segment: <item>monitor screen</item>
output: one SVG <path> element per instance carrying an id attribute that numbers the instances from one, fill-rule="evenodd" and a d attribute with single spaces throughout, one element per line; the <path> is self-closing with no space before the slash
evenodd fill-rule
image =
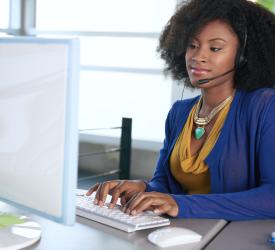
<path id="1" fill-rule="evenodd" d="M 77 174 L 78 144 L 78 128 L 77 124 L 79 57 L 79 41 L 75 39 L 22 38 L 10 38 L 0 38 L 0 178 L 0 200 L 56 221 L 67 224 L 72 224 L 75 219 L 75 194 Z"/>

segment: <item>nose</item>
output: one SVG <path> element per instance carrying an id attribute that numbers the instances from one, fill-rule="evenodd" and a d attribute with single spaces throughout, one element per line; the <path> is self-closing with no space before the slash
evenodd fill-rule
<path id="1" fill-rule="evenodd" d="M 207 58 L 208 58 L 206 51 L 202 48 L 197 48 L 199 49 L 196 49 L 192 55 L 191 60 L 195 62 L 200 62 L 202 63 L 207 62 Z"/>

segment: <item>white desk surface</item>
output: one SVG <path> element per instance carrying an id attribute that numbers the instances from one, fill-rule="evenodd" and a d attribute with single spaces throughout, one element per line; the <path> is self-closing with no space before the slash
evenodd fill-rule
<path id="1" fill-rule="evenodd" d="M 40 241 L 27 249 L 44 250 L 97 250 L 101 249 L 124 250 L 142 250 L 161 249 L 151 244 L 147 239 L 147 235 L 155 229 L 150 229 L 138 231 L 131 233 L 127 233 L 96 222 L 85 219 L 77 216 L 75 225 L 71 226 L 65 226 L 48 220 L 35 215 L 31 215 L 26 212 L 20 211 L 4 203 L 0 202 L 0 211 L 21 214 L 28 216 L 40 224 L 42 228 L 42 236 Z M 171 248 L 164 248 L 168 250 L 194 250 L 201 249 L 213 239 L 216 235 L 228 222 L 221 220 L 185 219 L 171 219 L 171 226 L 185 227 L 195 231 L 203 236 L 202 240 L 198 243 L 194 243 Z"/>

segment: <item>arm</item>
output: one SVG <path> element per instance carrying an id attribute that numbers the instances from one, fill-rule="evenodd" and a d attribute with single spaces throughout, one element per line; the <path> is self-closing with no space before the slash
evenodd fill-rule
<path id="1" fill-rule="evenodd" d="M 153 178 L 149 182 L 145 183 L 147 184 L 146 192 L 157 191 L 157 192 L 168 193 L 170 192 L 169 187 L 167 175 L 166 163 L 169 152 L 169 147 L 172 135 L 172 123 L 173 125 L 175 119 L 174 118 L 175 109 L 177 102 L 176 102 L 170 110 L 166 119 L 165 126 L 165 137 L 162 149 L 161 148 L 159 158 L 158 160 Z"/>
<path id="2" fill-rule="evenodd" d="M 179 212 L 178 217 L 193 218 L 221 218 L 229 220 L 243 220 L 256 219 L 275 218 L 275 137 L 275 99 L 273 95 L 273 100 L 270 101 L 261 121 L 262 122 L 260 126 L 261 129 L 259 142 L 256 147 L 255 150 L 256 157 L 255 157 L 259 170 L 259 186 L 245 191 L 231 193 L 199 195 L 173 195 L 179 207 Z"/>
<path id="3" fill-rule="evenodd" d="M 273 100 L 269 101 L 268 106 L 265 110 L 265 114 L 261 120 L 261 126 L 260 139 L 256 146 L 255 153 L 256 155 L 255 160 L 257 164 L 259 172 L 259 186 L 248 190 L 231 193 L 205 194 L 201 195 L 188 195 L 180 194 L 177 191 L 170 195 L 176 202 L 179 209 L 177 216 L 179 218 L 207 218 L 233 220 L 245 220 L 258 219 L 275 218 L 275 139 L 275 96 L 272 96 Z M 159 160 L 154 178 L 147 185 L 147 191 L 170 192 L 168 185 L 167 171 L 165 171 L 166 166 L 160 162 L 166 159 L 161 156 Z M 166 128 L 170 128 L 169 122 L 174 122 L 175 119 L 172 120 L 170 113 L 166 122 Z M 168 152 L 167 139 L 164 145 L 164 151 L 167 157 Z M 170 129 L 166 130 L 166 139 L 170 137 L 171 133 Z M 145 198 L 147 198 L 155 196 L 154 192 L 147 194 Z"/>
<path id="4" fill-rule="evenodd" d="M 234 193 L 218 194 L 196 195 L 171 195 L 176 201 L 179 207 L 179 212 L 177 216 L 179 218 L 206 218 L 215 219 L 238 220 L 251 220 L 260 219 L 275 218 L 275 184 L 264 184 L 257 188 L 251 189 L 247 191 L 238 192 Z"/>

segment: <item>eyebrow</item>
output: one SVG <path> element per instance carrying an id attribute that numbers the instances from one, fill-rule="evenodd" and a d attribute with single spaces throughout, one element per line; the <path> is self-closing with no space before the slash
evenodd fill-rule
<path id="1" fill-rule="evenodd" d="M 210 42 L 214 41 L 219 40 L 226 43 L 227 41 L 222 38 L 213 38 L 209 40 Z M 195 36 L 193 39 L 198 41 L 198 40 Z"/>
<path id="2" fill-rule="evenodd" d="M 210 39 L 209 41 L 213 41 L 220 40 L 224 42 L 228 42 L 227 41 L 221 38 L 212 38 L 214 39 Z"/>

